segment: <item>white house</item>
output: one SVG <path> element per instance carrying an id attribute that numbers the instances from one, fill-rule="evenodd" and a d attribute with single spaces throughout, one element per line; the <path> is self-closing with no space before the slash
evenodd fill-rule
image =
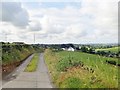
<path id="1" fill-rule="evenodd" d="M 69 51 L 75 51 L 75 49 L 71 47 L 70 47 L 66 50 Z"/>
<path id="2" fill-rule="evenodd" d="M 62 48 L 62 50 L 66 50 L 66 48 Z"/>

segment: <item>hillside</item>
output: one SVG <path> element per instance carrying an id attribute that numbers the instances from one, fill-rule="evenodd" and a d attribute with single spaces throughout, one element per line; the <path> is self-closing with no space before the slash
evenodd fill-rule
<path id="1" fill-rule="evenodd" d="M 118 53 L 120 51 L 120 47 L 113 47 L 111 48 L 100 49 L 96 49 L 96 51 L 109 51 L 114 53 Z"/>

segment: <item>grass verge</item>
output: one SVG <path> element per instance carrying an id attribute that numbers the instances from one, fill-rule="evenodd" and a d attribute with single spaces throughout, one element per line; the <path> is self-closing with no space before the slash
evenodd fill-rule
<path id="1" fill-rule="evenodd" d="M 67 52 L 69 51 L 52 52 L 51 50 L 47 49 L 45 52 L 44 57 L 45 57 L 45 61 L 48 66 L 50 74 L 52 78 L 53 82 L 56 86 L 56 87 L 61 88 L 117 88 L 118 86 L 118 67 L 113 65 L 108 64 L 107 65 L 106 60 L 114 60 L 119 61 L 116 59 L 112 58 L 104 57 L 97 55 L 93 55 L 85 53 L 79 52 Z"/>
<path id="2" fill-rule="evenodd" d="M 35 53 L 32 59 L 25 69 L 24 71 L 27 72 L 32 72 L 36 71 L 39 58 L 39 54 L 37 53 Z"/>

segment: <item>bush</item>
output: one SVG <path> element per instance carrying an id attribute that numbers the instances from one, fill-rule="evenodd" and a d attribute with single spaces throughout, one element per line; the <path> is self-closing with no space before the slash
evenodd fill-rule
<path id="1" fill-rule="evenodd" d="M 116 61 L 110 61 L 106 60 L 107 63 L 115 65 L 117 64 Z"/>
<path id="2" fill-rule="evenodd" d="M 33 47 L 30 45 L 13 45 L 11 44 L 7 45 L 8 44 L 2 46 L 2 64 L 8 64 L 14 62 L 20 61 L 24 60 L 27 56 L 31 54 L 35 51 Z"/>

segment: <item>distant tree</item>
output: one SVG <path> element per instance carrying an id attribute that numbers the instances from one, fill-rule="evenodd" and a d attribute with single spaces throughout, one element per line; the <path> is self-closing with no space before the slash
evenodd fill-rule
<path id="1" fill-rule="evenodd" d="M 106 46 L 106 48 L 112 48 L 112 46 Z"/>
<path id="2" fill-rule="evenodd" d="M 95 52 L 96 51 L 92 48 L 90 48 L 88 52 L 91 54 L 94 54 Z"/>
<path id="3" fill-rule="evenodd" d="M 106 52 L 105 51 L 101 51 L 100 53 L 102 56 L 106 55 Z"/>
<path id="4" fill-rule="evenodd" d="M 61 44 L 61 48 L 66 48 L 67 47 L 66 44 Z"/>
<path id="5" fill-rule="evenodd" d="M 97 51 L 96 54 L 100 55 L 100 51 Z"/>
<path id="6" fill-rule="evenodd" d="M 84 46 L 82 46 L 81 49 L 82 52 L 88 52 L 88 48 Z"/>
<path id="7" fill-rule="evenodd" d="M 75 48 L 73 44 L 67 44 L 68 48 L 69 47 Z"/>
<path id="8" fill-rule="evenodd" d="M 5 42 L 1 42 L 1 44 L 5 44 Z"/>
<path id="9" fill-rule="evenodd" d="M 77 50 L 80 50 L 79 47 L 74 48 Z"/>
<path id="10" fill-rule="evenodd" d="M 69 48 L 70 47 L 75 48 L 73 44 L 61 44 L 61 48 Z"/>

